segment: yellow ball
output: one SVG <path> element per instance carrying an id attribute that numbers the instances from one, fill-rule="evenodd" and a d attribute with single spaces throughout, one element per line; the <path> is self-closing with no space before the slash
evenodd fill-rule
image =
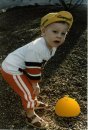
<path id="1" fill-rule="evenodd" d="M 74 117 L 79 115 L 80 113 L 80 107 L 76 100 L 72 98 L 68 97 L 70 96 L 66 96 L 58 100 L 55 107 L 55 111 L 58 116 L 65 117 Z"/>

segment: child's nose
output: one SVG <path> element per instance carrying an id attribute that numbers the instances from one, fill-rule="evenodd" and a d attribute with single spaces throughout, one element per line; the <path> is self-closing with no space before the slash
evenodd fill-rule
<path id="1" fill-rule="evenodd" d="M 57 36 L 57 38 L 61 38 L 61 33 L 58 33 Z"/>

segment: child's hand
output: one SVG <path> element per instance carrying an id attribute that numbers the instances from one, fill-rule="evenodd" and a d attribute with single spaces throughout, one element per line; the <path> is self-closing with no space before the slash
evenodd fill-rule
<path id="1" fill-rule="evenodd" d="M 32 86 L 34 90 L 33 93 L 35 96 L 38 96 L 40 92 L 40 88 L 38 84 L 39 83 L 32 83 Z"/>

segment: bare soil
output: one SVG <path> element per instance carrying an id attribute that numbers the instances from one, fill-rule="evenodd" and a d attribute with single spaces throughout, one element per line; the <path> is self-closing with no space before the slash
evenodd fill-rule
<path id="1" fill-rule="evenodd" d="M 74 17 L 74 23 L 72 28 L 68 35 L 68 36 L 64 44 L 59 48 L 58 49 L 54 57 L 48 61 L 48 62 L 45 67 L 44 71 L 42 75 L 42 79 L 40 83 L 41 91 L 39 98 L 41 100 L 47 103 L 48 102 L 49 103 L 51 107 L 49 109 L 40 111 L 36 111 L 37 113 L 45 119 L 50 122 L 50 127 L 46 130 L 87 130 L 87 75 L 86 77 L 87 71 L 87 38 L 86 34 L 87 22 L 87 14 L 86 8 L 81 7 L 72 11 L 71 11 Z M 0 64 L 8 54 L 17 48 L 24 45 L 39 36 L 40 36 L 40 28 L 39 30 L 40 20 L 41 16 L 42 16 L 49 12 L 62 10 L 61 8 L 53 6 L 43 6 L 33 7 L 27 6 L 29 7 L 18 7 L 11 9 L 7 10 L 5 13 L 1 13 L 0 16 Z M 36 129 L 30 126 L 25 122 L 25 118 L 24 113 L 20 99 L 17 94 L 13 92 L 13 91 L 9 86 L 3 79 L 1 75 L 0 76 L 0 129 L 24 129 L 32 130 Z M 75 98 L 78 102 L 81 108 L 81 112 L 79 116 L 78 117 L 70 118 L 66 118 L 58 117 L 55 113 L 54 107 L 58 99 L 64 96 L 64 95 L 68 95 L 73 98 Z"/>

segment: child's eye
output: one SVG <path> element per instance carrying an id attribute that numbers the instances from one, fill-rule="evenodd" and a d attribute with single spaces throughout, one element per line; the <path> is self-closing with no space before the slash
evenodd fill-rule
<path id="1" fill-rule="evenodd" d="M 57 31 L 53 31 L 53 33 L 59 33 Z"/>
<path id="2" fill-rule="evenodd" d="M 60 34 L 65 35 L 67 33 L 62 33 Z"/>

